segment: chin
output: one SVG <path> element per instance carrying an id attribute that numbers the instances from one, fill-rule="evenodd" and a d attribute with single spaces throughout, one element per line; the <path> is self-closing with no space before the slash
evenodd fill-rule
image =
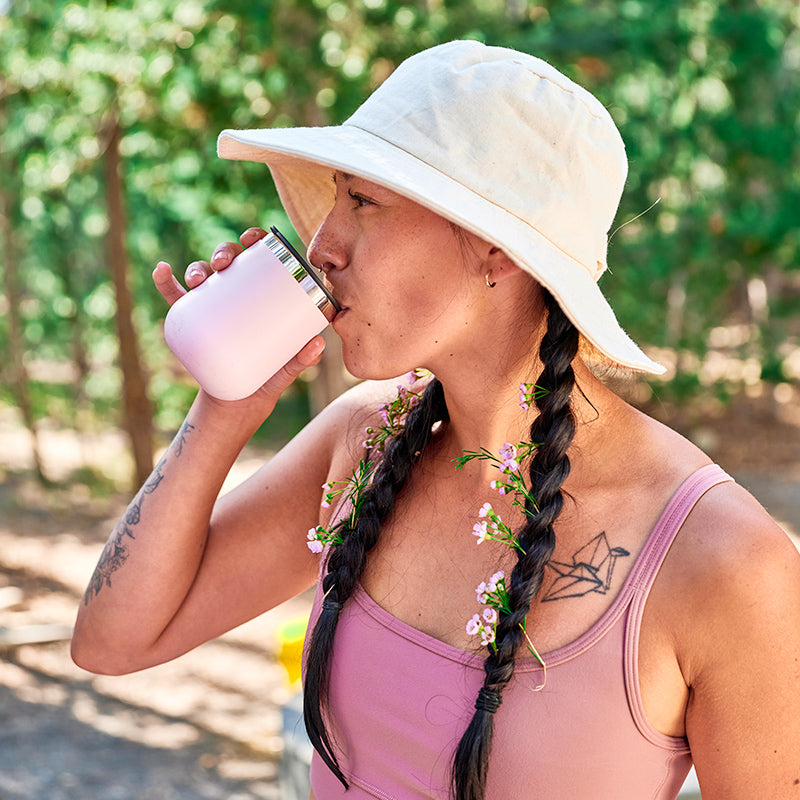
<path id="1" fill-rule="evenodd" d="M 353 358 L 346 348 L 343 351 L 343 360 L 345 368 L 354 377 L 360 380 L 380 381 L 394 379 L 398 376 L 409 372 L 417 366 L 402 366 L 397 359 L 388 360 Z"/>

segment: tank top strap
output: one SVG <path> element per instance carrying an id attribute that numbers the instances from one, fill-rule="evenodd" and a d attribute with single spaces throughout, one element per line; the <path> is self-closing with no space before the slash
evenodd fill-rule
<path id="1" fill-rule="evenodd" d="M 635 566 L 630 582 L 631 589 L 647 595 L 652 584 L 675 537 L 699 499 L 710 489 L 719 484 L 734 480 L 715 463 L 700 468 L 690 475 L 680 486 L 671 498 L 653 529 Z"/>
<path id="2" fill-rule="evenodd" d="M 670 737 L 656 730 L 649 722 L 644 709 L 639 682 L 638 662 L 639 638 L 644 609 L 652 586 L 673 541 L 699 499 L 712 487 L 733 480 L 719 466 L 712 464 L 698 469 L 685 480 L 671 498 L 650 535 L 630 577 L 631 602 L 625 626 L 624 661 L 625 684 L 631 713 L 639 732 L 651 743 L 662 748 L 681 748 L 688 753 L 689 746 L 685 739 Z"/>

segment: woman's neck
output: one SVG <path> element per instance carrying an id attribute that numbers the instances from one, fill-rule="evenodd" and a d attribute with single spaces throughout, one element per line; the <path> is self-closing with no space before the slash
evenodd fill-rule
<path id="1" fill-rule="evenodd" d="M 481 380 L 467 383 L 442 381 L 449 414 L 449 422 L 439 437 L 438 454 L 449 459 L 457 458 L 465 451 L 476 451 L 483 447 L 495 454 L 506 441 L 514 444 L 530 441 L 530 427 L 538 412 L 533 401 L 527 411 L 520 406 L 520 384 L 534 384 L 541 369 L 529 367 L 499 376 L 482 375 Z M 610 422 L 622 401 L 601 383 L 578 357 L 573 364 L 576 377 L 576 387 L 573 393 L 573 410 L 577 424 L 574 450 L 587 454 L 597 449 L 599 428 Z"/>

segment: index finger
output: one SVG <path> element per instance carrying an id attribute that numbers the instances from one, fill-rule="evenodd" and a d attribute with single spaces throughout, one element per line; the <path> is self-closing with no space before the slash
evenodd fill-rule
<path id="1" fill-rule="evenodd" d="M 187 292 L 175 277 L 170 266 L 167 262 L 160 261 L 154 269 L 152 275 L 155 286 L 169 304 L 171 306 Z"/>
<path id="2" fill-rule="evenodd" d="M 259 227 L 250 227 L 241 234 L 240 239 L 241 244 L 246 248 L 251 246 L 256 242 L 265 237 L 267 234 L 265 230 Z"/>

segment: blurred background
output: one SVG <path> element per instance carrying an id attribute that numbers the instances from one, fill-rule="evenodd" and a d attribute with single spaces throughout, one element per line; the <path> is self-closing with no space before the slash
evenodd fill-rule
<path id="1" fill-rule="evenodd" d="M 631 170 L 609 251 L 610 272 L 600 282 L 627 331 L 670 370 L 656 380 L 608 376 L 632 402 L 688 435 L 756 494 L 791 535 L 800 530 L 800 8 L 794 0 L 475 0 L 288 0 L 284 2 L 137 0 L 72 3 L 47 0 L 0 0 L 0 593 L 0 798 L 99 798 L 282 797 L 276 777 L 282 745 L 280 708 L 295 691 L 278 657 L 307 611 L 304 597 L 175 663 L 128 678 L 93 678 L 70 665 L 66 641 L 79 599 L 112 524 L 181 422 L 196 390 L 163 343 L 164 302 L 150 283 L 151 268 L 163 258 L 181 275 L 186 265 L 253 224 L 291 230 L 264 165 L 217 160 L 215 142 L 221 128 L 338 124 L 410 53 L 457 37 L 520 48 L 549 60 L 602 99 L 623 132 Z M 307 372 L 244 453 L 230 480 L 248 474 L 347 383 L 333 344 L 321 367 Z"/>

